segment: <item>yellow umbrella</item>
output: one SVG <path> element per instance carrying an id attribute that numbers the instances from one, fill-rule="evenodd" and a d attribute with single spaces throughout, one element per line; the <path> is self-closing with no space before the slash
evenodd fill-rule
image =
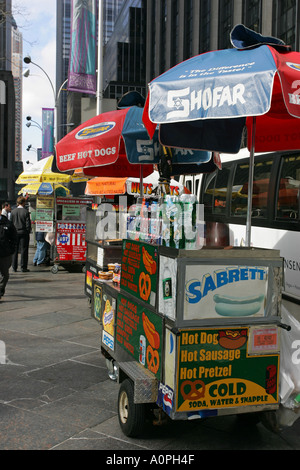
<path id="1" fill-rule="evenodd" d="M 38 195 L 42 195 L 46 196 L 51 195 L 55 192 L 58 196 L 58 194 L 61 196 L 66 196 L 70 194 L 70 190 L 61 184 L 52 183 L 46 182 L 40 182 L 36 183 L 30 183 L 25 186 L 20 190 L 18 194 Z"/>
<path id="2" fill-rule="evenodd" d="M 27 170 L 21 173 L 16 181 L 16 184 L 41 183 L 41 182 L 58 183 L 67 183 L 74 180 L 71 175 L 52 171 L 54 156 L 50 156 L 35 163 Z M 79 182 L 76 178 L 74 181 L 76 180 Z"/>

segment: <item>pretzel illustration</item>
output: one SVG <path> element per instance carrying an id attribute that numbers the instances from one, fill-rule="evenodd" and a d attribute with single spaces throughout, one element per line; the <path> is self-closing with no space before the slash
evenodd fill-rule
<path id="1" fill-rule="evenodd" d="M 148 369 L 152 372 L 156 374 L 159 368 L 159 355 L 157 350 L 153 350 L 153 349 L 149 344 L 146 351 L 146 358 Z"/>
<path id="2" fill-rule="evenodd" d="M 150 295 L 151 291 L 151 280 L 149 274 L 145 274 L 144 272 L 141 272 L 139 279 L 139 290 L 140 296 L 143 300 L 147 301 Z"/>
<path id="3" fill-rule="evenodd" d="M 186 380 L 181 384 L 180 390 L 181 394 L 185 401 L 186 400 L 190 400 L 192 401 L 197 400 L 205 396 L 205 385 L 203 381 L 199 380 L 194 381 Z"/>

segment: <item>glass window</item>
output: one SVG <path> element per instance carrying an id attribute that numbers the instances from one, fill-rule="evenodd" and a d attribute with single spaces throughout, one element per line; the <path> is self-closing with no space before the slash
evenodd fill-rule
<path id="1" fill-rule="evenodd" d="M 247 25 L 247 27 L 257 32 L 261 32 L 261 0 L 245 0 L 243 3 L 243 24 Z"/>
<path id="2" fill-rule="evenodd" d="M 295 0 L 285 0 L 284 2 L 281 0 L 273 0 L 273 35 L 283 40 L 287 44 L 292 46 L 292 48 L 295 48 L 296 31 L 295 30 L 298 26 L 296 21 L 297 13 L 297 6 Z"/>
<path id="3" fill-rule="evenodd" d="M 205 181 L 205 185 L 203 201 L 206 214 L 224 214 L 226 209 L 227 185 L 228 187 L 229 169 L 224 167 L 221 171 L 218 171 L 208 175 Z"/>
<path id="4" fill-rule="evenodd" d="M 252 217 L 266 218 L 267 216 L 268 195 L 271 170 L 273 162 L 272 160 L 268 160 L 264 161 L 256 162 L 254 166 L 253 188 L 252 207 Z M 237 165 L 235 173 L 232 191 L 231 215 L 236 216 L 246 216 L 247 212 L 248 196 L 249 162 L 242 162 Z"/>
<path id="5" fill-rule="evenodd" d="M 219 12 L 219 34 L 218 38 L 219 44 L 219 49 L 225 49 L 231 47 L 230 38 L 230 33 L 234 25 L 233 22 L 233 8 L 234 4 L 233 0 L 222 0 L 222 7 Z"/>
<path id="6" fill-rule="evenodd" d="M 199 40 L 200 46 L 199 53 L 202 52 L 206 52 L 210 50 L 210 33 L 211 11 L 211 2 L 208 0 L 202 0 L 200 4 L 200 8 L 199 31 L 199 35 L 200 33 Z"/>
<path id="7" fill-rule="evenodd" d="M 277 189 L 276 206 L 276 217 L 279 219 L 295 219 L 299 220 L 299 201 L 300 179 L 300 155 L 286 156 L 282 159 L 282 163 L 278 187 Z"/>

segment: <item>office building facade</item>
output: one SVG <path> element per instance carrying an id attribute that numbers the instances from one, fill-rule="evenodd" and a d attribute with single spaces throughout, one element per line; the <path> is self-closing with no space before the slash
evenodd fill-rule
<path id="1" fill-rule="evenodd" d="M 234 26 L 240 23 L 264 35 L 270 35 L 281 38 L 295 50 L 299 51 L 299 18 L 300 0 L 283 1 L 279 0 L 145 0 L 147 24 L 146 33 L 146 79 L 147 83 L 171 67 L 195 55 L 212 50 L 223 49 L 232 47 L 230 41 L 230 32 Z"/>
<path id="2" fill-rule="evenodd" d="M 15 200 L 15 179 L 22 170 L 22 157 L 21 153 L 22 133 L 21 117 L 22 113 L 22 35 L 18 29 L 12 14 L 12 0 L 0 0 L 0 200 L 6 199 Z"/>
<path id="3" fill-rule="evenodd" d="M 72 3 L 71 0 L 56 0 L 57 21 L 56 46 L 56 88 L 57 94 L 68 77 L 69 60 L 70 50 Z M 91 95 L 84 95 L 80 93 L 71 92 L 67 92 L 67 86 L 64 86 L 59 94 L 57 113 L 57 133 L 58 131 L 57 140 L 59 140 L 75 126 L 79 125 L 81 121 L 81 112 L 82 102 L 81 98 L 85 96 L 90 99 L 95 108 L 96 99 Z M 104 45 L 108 42 L 114 29 L 115 21 L 122 6 L 124 0 L 103 0 L 103 39 Z"/>

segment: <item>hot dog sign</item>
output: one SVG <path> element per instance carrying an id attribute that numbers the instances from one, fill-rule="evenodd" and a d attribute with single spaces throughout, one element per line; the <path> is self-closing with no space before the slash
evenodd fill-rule
<path id="1" fill-rule="evenodd" d="M 278 401 L 279 354 L 250 355 L 248 344 L 250 327 L 232 327 L 218 329 L 182 330 L 180 334 L 178 360 L 177 393 L 177 411 L 184 411 L 192 413 L 198 410 L 208 410 L 220 408 L 259 405 L 275 405 Z"/>
<path id="2" fill-rule="evenodd" d="M 256 317 L 264 316 L 267 292 L 268 278 L 268 268 L 260 266 L 209 266 L 211 265 L 197 266 L 190 265 L 186 267 L 185 288 L 184 315 L 185 320 L 204 318 L 239 317 Z"/>

